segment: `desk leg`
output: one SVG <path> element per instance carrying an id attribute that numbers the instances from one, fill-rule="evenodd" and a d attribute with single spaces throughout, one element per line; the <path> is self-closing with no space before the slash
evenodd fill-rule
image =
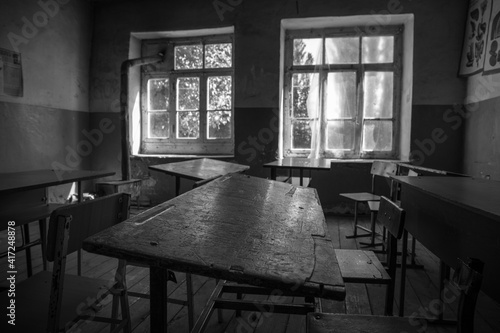
<path id="1" fill-rule="evenodd" d="M 406 277 L 407 255 L 408 232 L 409 231 L 405 230 L 404 231 L 402 239 L 402 246 L 401 269 L 401 278 L 400 285 L 399 306 L 399 316 L 402 317 L 404 316 L 405 289 Z"/>
<path id="2" fill-rule="evenodd" d="M 303 186 L 303 169 L 301 168 L 299 169 L 300 179 L 300 186 Z"/>
<path id="3" fill-rule="evenodd" d="M 272 167 L 271 168 L 271 180 L 276 180 L 276 176 L 277 172 L 276 173 L 276 168 Z"/>
<path id="4" fill-rule="evenodd" d="M 150 266 L 150 293 L 151 297 L 150 302 L 150 308 L 151 314 L 150 316 L 151 332 L 167 332 L 167 326 L 168 322 L 167 317 L 167 299 L 168 293 L 167 293 L 168 269 L 156 267 Z"/>
<path id="5" fill-rule="evenodd" d="M 27 273 L 28 277 L 32 276 L 32 266 L 31 249 L 29 245 L 25 250 L 27 266 Z M 26 225 L 22 225 L 22 227 L 24 234 L 24 245 L 30 244 L 31 243 L 30 238 L 29 223 L 24 224 Z"/>

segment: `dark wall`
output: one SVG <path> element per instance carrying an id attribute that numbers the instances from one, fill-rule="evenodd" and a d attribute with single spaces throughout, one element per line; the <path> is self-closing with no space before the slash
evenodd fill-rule
<path id="1" fill-rule="evenodd" d="M 274 160 L 278 143 L 278 135 L 274 128 L 274 120 L 279 103 L 280 21 L 285 18 L 411 13 L 415 16 L 413 78 L 412 150 L 420 149 L 416 140 L 425 140 L 437 128 L 442 128 L 448 139 L 435 147 L 435 151 L 425 157 L 421 165 L 458 171 L 461 167 L 462 152 L 458 148 L 462 142 L 461 131 L 452 130 L 443 118 L 444 111 L 463 101 L 465 81 L 456 76 L 460 57 L 468 0 L 425 1 L 363 0 L 335 1 L 312 0 L 304 1 L 266 1 L 262 0 L 244 1 L 207 1 L 186 0 L 181 2 L 150 1 L 130 1 L 96 2 L 91 74 L 91 123 L 95 124 L 102 118 L 118 112 L 116 106 L 119 99 L 119 65 L 128 58 L 130 33 L 137 32 L 181 30 L 235 26 L 235 156 L 231 160 L 251 166 L 249 174 L 265 177 L 269 176 L 269 171 L 263 168 L 261 164 Z M 330 172 L 315 174 L 315 182 L 323 205 L 335 208 L 342 204 L 338 196 L 339 191 L 336 186 L 348 179 L 351 190 L 365 187 L 365 179 L 369 169 L 365 166 L 352 167 L 342 163 Z M 132 165 L 135 176 L 144 179 L 145 191 L 155 201 L 167 199 L 174 191 L 165 189 L 173 186 L 172 177 L 162 176 L 147 171 L 147 164 L 166 163 L 172 159 L 156 157 L 134 157 Z M 94 167 L 110 168 L 120 173 L 120 139 L 118 129 L 116 135 L 111 137 L 95 153 L 92 159 Z M 222 2 L 227 10 L 215 7 Z"/>

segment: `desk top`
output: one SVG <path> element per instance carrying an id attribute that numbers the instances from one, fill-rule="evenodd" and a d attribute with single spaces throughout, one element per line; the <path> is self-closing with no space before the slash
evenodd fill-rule
<path id="1" fill-rule="evenodd" d="M 150 169 L 176 176 L 181 176 L 185 178 L 197 181 L 198 180 L 206 180 L 231 173 L 237 173 L 249 169 L 249 166 L 226 162 L 212 159 L 203 158 L 201 159 L 197 159 L 158 165 L 149 166 Z"/>
<path id="2" fill-rule="evenodd" d="M 77 170 L 33 170 L 35 171 L 30 171 L 7 173 L 0 173 L 0 194 L 6 194 L 24 190 L 28 190 L 64 184 L 77 181 L 81 181 L 110 176 L 116 173 L 112 171 L 99 171 Z"/>
<path id="3" fill-rule="evenodd" d="M 230 174 L 217 179 L 204 186 L 194 189 L 100 233 L 84 241 L 83 248 L 87 251 L 128 260 L 137 261 L 154 266 L 270 288 L 291 289 L 306 295 L 341 300 L 345 298 L 345 289 L 331 240 L 327 236 L 327 230 L 324 215 L 316 191 L 311 188 L 296 187 L 290 184 L 238 174 Z"/>
<path id="4" fill-rule="evenodd" d="M 401 176 L 392 176 L 392 178 L 401 183 L 418 189 L 439 199 L 464 207 L 498 221 L 500 221 L 500 182 L 491 180 L 479 179 L 464 177 L 456 177 L 446 176 L 448 177 L 434 176 L 430 177 L 426 176 L 421 177 Z"/>
<path id="5" fill-rule="evenodd" d="M 330 170 L 331 166 L 331 160 L 329 159 L 317 158 L 319 159 L 312 158 L 288 157 L 268 163 L 263 165 L 264 167 L 283 168 L 309 169 L 317 169 Z"/>

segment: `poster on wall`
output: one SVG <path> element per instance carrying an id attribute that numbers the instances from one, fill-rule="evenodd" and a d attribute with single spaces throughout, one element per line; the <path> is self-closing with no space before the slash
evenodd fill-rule
<path id="1" fill-rule="evenodd" d="M 23 97 L 23 80 L 22 71 L 21 54 L 16 52 L 1 48 L 0 49 L 0 95 L 6 95 L 18 97 Z"/>
<path id="2" fill-rule="evenodd" d="M 461 76 L 469 76 L 483 71 L 484 63 L 487 56 L 486 49 L 486 45 L 488 34 L 488 27 L 490 22 L 492 2 L 494 0 L 470 0 L 467 16 L 466 26 L 463 46 L 459 74 Z"/>
<path id="3" fill-rule="evenodd" d="M 492 12 L 489 26 L 489 30 L 486 48 L 486 57 L 484 67 L 483 75 L 486 75 L 500 72 L 500 0 L 492 0 Z"/>

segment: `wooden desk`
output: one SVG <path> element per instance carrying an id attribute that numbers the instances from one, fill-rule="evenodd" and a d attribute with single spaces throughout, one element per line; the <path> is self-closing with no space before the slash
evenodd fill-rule
<path id="1" fill-rule="evenodd" d="M 47 203 L 47 187 L 74 182 L 78 182 L 79 201 L 82 197 L 82 189 L 81 182 L 102 177 L 114 175 L 116 173 L 111 171 L 65 170 L 56 171 L 52 170 L 37 170 L 33 171 L 6 173 L 0 173 L 0 231 L 7 229 L 7 225 L 8 221 L 15 221 L 17 227 L 24 225 L 24 239 L 25 245 L 18 250 L 26 250 L 27 262 L 31 262 L 30 246 L 38 245 L 42 245 L 42 256 L 44 256 L 46 227 L 45 221 L 54 209 L 60 206 L 60 204 L 51 204 Z M 30 242 L 28 223 L 35 221 L 39 221 L 40 225 L 40 239 L 36 241 Z M 30 264 L 28 264 L 28 277 L 32 273 Z M 43 264 L 45 270 L 46 268 L 46 263 L 44 259 Z"/>
<path id="2" fill-rule="evenodd" d="M 180 177 L 196 181 L 203 180 L 207 180 L 231 173 L 239 173 L 249 169 L 249 166 L 232 163 L 206 158 L 197 159 L 158 165 L 149 166 L 150 169 L 154 170 L 175 176 L 176 186 L 176 196 L 179 195 L 180 187 Z"/>
<path id="3" fill-rule="evenodd" d="M 454 267 L 457 257 L 464 259 L 468 257 L 475 257 L 485 262 L 483 285 L 483 291 L 498 302 L 500 302 L 500 267 L 499 263 L 500 245 L 500 182 L 495 181 L 462 177 L 417 177 L 396 176 L 392 177 L 401 184 L 401 204 L 406 213 L 405 228 L 419 241 L 448 265 Z"/>
<path id="4" fill-rule="evenodd" d="M 331 160 L 328 159 L 318 158 L 319 159 L 309 158 L 292 157 L 278 160 L 270 163 L 264 164 L 264 167 L 271 168 L 271 179 L 276 181 L 276 175 L 277 169 L 289 169 L 291 174 L 293 169 L 298 169 L 300 176 L 300 186 L 303 186 L 303 170 L 330 170 L 331 166 Z"/>
<path id="5" fill-rule="evenodd" d="M 240 174 L 229 174 L 174 198 L 84 241 L 83 248 L 90 252 L 146 264 L 150 266 L 151 299 L 151 332 L 166 332 L 167 297 L 165 279 L 168 269 L 281 290 L 292 290 L 308 296 L 341 300 L 345 299 L 345 288 L 331 241 L 328 237 L 324 216 L 316 190 Z"/>

